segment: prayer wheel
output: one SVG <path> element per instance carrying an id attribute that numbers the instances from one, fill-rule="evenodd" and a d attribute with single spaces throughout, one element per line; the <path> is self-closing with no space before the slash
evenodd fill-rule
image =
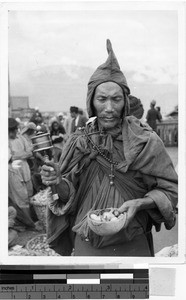
<path id="1" fill-rule="evenodd" d="M 50 136 L 50 134 L 48 133 L 43 133 L 45 134 L 40 134 L 33 137 L 32 136 L 33 152 L 44 151 L 48 149 L 51 149 L 53 147 L 52 142 Z"/>
<path id="2" fill-rule="evenodd" d="M 44 152 L 45 160 L 46 165 L 50 163 L 49 159 L 48 158 L 48 154 L 47 156 L 46 150 L 53 148 L 52 142 L 49 133 L 43 133 L 45 134 L 40 134 L 33 137 L 32 137 L 31 141 L 32 139 L 33 148 L 33 152 L 37 152 L 42 151 Z M 56 186 L 54 185 L 51 186 L 53 200 L 55 200 L 59 199 L 59 197 L 57 193 Z"/>

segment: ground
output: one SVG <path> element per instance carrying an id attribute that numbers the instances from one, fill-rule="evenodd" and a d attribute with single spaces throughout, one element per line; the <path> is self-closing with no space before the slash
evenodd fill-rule
<path id="1" fill-rule="evenodd" d="M 173 229 L 169 230 L 166 230 L 163 224 L 162 227 L 161 231 L 157 233 L 153 230 L 154 243 L 155 253 L 167 246 L 170 246 L 178 243 L 178 221 L 176 225 Z M 35 231 L 26 231 L 24 232 L 20 232 L 18 237 L 17 244 L 22 246 L 26 246 L 27 242 L 31 239 L 39 234 L 45 233 L 42 230 L 41 232 Z M 172 160 L 175 167 L 177 166 L 178 160 L 178 148 L 176 147 L 168 147 L 166 148 Z"/>

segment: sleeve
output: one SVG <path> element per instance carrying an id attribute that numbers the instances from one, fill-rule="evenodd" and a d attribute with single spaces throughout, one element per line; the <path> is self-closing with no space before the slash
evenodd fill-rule
<path id="1" fill-rule="evenodd" d="M 133 167 L 134 169 L 138 169 L 145 176 L 148 182 L 148 177 L 154 178 L 154 184 L 150 187 L 148 192 L 145 196 L 151 198 L 155 202 L 157 209 L 151 209 L 147 211 L 155 223 L 160 223 L 164 222 L 166 228 L 171 229 L 175 224 L 176 218 L 175 211 L 178 201 L 178 181 L 177 174 L 175 170 L 172 162 L 160 138 L 155 133 L 151 133 L 149 140 L 141 152 L 138 156 Z"/>
<path id="2" fill-rule="evenodd" d="M 157 207 L 157 209 L 152 209 L 148 210 L 148 212 L 151 217 L 154 221 L 154 222 L 159 224 L 163 222 L 164 223 L 166 228 L 170 229 L 175 225 L 176 219 L 175 209 L 177 202 L 177 184 L 169 181 L 157 178 L 156 179 L 156 187 L 150 191 L 144 196 L 146 197 L 150 197 L 155 203 Z"/>
<path id="3" fill-rule="evenodd" d="M 63 199 L 58 199 L 56 200 L 51 197 L 49 198 L 48 207 L 54 215 L 59 216 L 67 214 L 71 211 L 72 211 L 74 196 L 75 198 L 75 190 L 72 183 L 66 179 L 64 177 L 63 180 L 67 183 L 69 190 L 68 200 L 65 204 L 65 202 L 61 200 Z"/>
<path id="4" fill-rule="evenodd" d="M 59 195 L 60 199 L 54 201 L 51 199 L 49 204 L 49 208 L 53 213 L 54 214 L 58 216 L 71 213 L 75 210 L 76 204 L 75 197 L 77 193 L 76 194 L 79 184 L 79 177 L 78 173 L 82 160 L 84 156 L 86 151 L 85 148 L 86 145 L 84 139 L 75 135 L 73 135 L 69 140 L 66 145 L 63 152 L 62 156 L 60 160 L 61 167 L 60 168 L 62 179 L 67 184 L 69 191 L 69 193 L 67 201 L 63 201 L 63 197 Z"/>

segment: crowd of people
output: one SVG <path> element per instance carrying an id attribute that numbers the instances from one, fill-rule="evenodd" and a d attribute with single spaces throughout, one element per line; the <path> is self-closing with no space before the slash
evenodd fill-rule
<path id="1" fill-rule="evenodd" d="M 9 118 L 9 235 L 9 245 L 13 244 L 16 238 L 15 228 L 22 231 L 24 227 L 39 231 L 38 220 L 30 201 L 31 197 L 40 190 L 55 184 L 58 197 L 51 198 L 48 204 L 47 223 L 47 235 L 49 246 L 61 255 L 71 255 L 72 251 L 77 256 L 154 256 L 153 238 L 151 231 L 153 226 L 159 231 L 163 222 L 167 230 L 173 228 L 176 222 L 177 190 L 177 174 L 161 140 L 156 133 L 156 120 L 161 121 L 161 115 L 159 110 L 155 108 L 155 101 L 151 101 L 151 108 L 147 114 L 147 124 L 141 122 L 144 112 L 143 106 L 140 99 L 130 94 L 130 90 L 125 77 L 121 71 L 110 41 L 107 40 L 108 59 L 92 75 L 88 84 L 87 103 L 88 119 L 82 110 L 74 106 L 70 107 L 70 116 L 65 118 L 62 112 L 46 122 L 37 107 L 29 122 L 20 131 L 18 122 L 14 118 Z M 126 222 L 124 227 L 115 235 L 100 236 L 93 232 L 89 226 L 87 218 L 88 212 L 114 206 L 116 214 L 126 213 Z M 32 137 L 46 132 L 50 134 L 53 146 L 50 158 L 56 160 L 48 165 L 44 159 L 41 152 L 33 152 Z"/>
<path id="2" fill-rule="evenodd" d="M 63 147 L 68 138 L 78 127 L 86 125 L 87 119 L 83 110 L 74 106 L 70 108 L 69 118 L 67 117 L 61 112 L 49 119 L 48 116 L 44 117 L 37 106 L 29 121 L 24 123 L 18 118 L 9 118 L 8 122 L 9 152 L 8 162 L 9 186 L 9 247 L 13 246 L 16 242 L 19 231 L 23 231 L 27 229 L 34 230 L 42 230 L 38 219 L 30 200 L 36 194 L 47 187 L 42 182 L 40 173 L 41 167 L 46 162 L 42 152 L 34 152 L 34 147 L 32 139 L 35 136 L 48 133 L 50 137 L 52 145 L 53 146 L 49 152 L 49 156 L 56 161 L 59 161 Z"/>

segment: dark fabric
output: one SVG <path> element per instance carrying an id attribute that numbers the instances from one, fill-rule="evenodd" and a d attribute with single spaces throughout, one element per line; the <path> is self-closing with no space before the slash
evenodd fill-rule
<path id="1" fill-rule="evenodd" d="M 147 122 L 151 128 L 155 131 L 157 130 L 157 122 L 155 121 L 159 120 L 157 121 L 161 121 L 161 117 L 159 111 L 154 108 L 152 108 L 148 110 L 146 120 L 147 118 Z"/>
<path id="2" fill-rule="evenodd" d="M 105 63 L 99 66 L 93 74 L 90 79 L 88 84 L 87 103 L 87 109 L 89 117 L 91 117 L 95 116 L 95 114 L 92 105 L 92 101 L 93 97 L 96 87 L 102 83 L 111 81 L 116 83 L 122 88 L 123 92 L 126 97 L 125 98 L 124 116 L 129 114 L 129 101 L 127 96 L 130 92 L 126 79 L 123 73 L 120 69 L 120 67 L 116 57 L 113 51 L 112 46 L 110 40 L 107 40 L 107 45 L 108 57 Z"/>
<path id="3" fill-rule="evenodd" d="M 133 240 L 126 242 L 128 243 L 123 243 L 115 245 L 113 245 L 99 249 L 90 246 L 88 242 L 81 240 L 80 236 L 77 235 L 75 239 L 75 253 L 74 251 L 75 256 L 127 256 L 125 257 L 131 256 L 148 257 L 153 256 L 150 250 L 149 244 L 147 239 L 145 235 L 143 234 L 136 236 Z"/>
<path id="4" fill-rule="evenodd" d="M 85 127 L 86 125 L 86 123 L 88 119 L 86 117 L 79 115 L 79 119 L 76 127 L 75 124 L 75 119 L 72 120 L 71 131 L 71 133 L 74 133 L 75 132 L 77 128 L 81 127 Z"/>
<path id="5" fill-rule="evenodd" d="M 18 122 L 13 118 L 8 118 L 8 129 L 11 130 L 18 128 Z"/>
<path id="6" fill-rule="evenodd" d="M 130 95 L 129 96 L 130 111 L 130 115 L 132 115 L 139 119 L 141 119 L 143 115 L 144 111 L 143 104 L 142 106 L 141 100 L 134 96 Z"/>

